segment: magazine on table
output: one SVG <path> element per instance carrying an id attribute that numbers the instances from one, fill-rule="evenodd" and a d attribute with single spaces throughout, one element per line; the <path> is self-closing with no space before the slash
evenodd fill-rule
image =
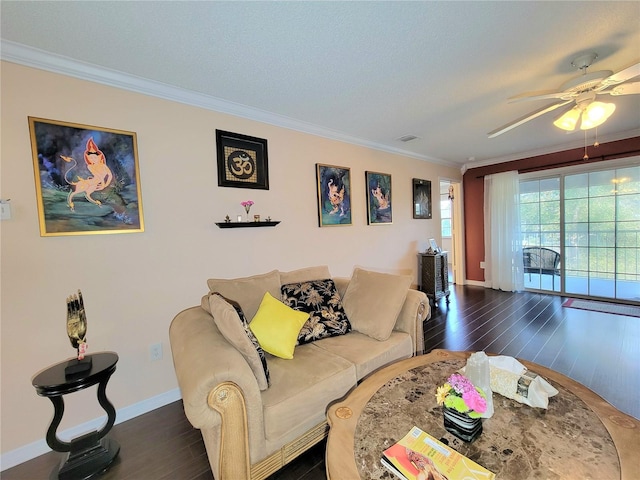
<path id="1" fill-rule="evenodd" d="M 392 473 L 402 480 L 495 480 L 495 474 L 436 439 L 419 428 L 414 426 L 402 439 L 383 452 L 381 463 Z"/>

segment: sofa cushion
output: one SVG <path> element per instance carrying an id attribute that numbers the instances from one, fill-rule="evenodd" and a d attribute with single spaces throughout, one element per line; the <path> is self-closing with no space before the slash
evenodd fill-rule
<path id="1" fill-rule="evenodd" d="M 218 328 L 227 341 L 235 347 L 243 356 L 251 368 L 256 378 L 260 390 L 266 390 L 269 385 L 270 375 L 265 354 L 254 334 L 250 329 L 242 311 L 239 305 L 231 300 L 225 299 L 220 293 L 215 292 L 209 295 L 209 307 L 215 323 Z"/>
<path id="2" fill-rule="evenodd" d="M 208 279 L 207 282 L 210 292 L 218 292 L 226 298 L 239 303 L 249 322 L 251 322 L 259 307 L 265 293 L 268 292 L 275 297 L 278 298 L 280 294 L 280 276 L 278 271 L 275 270 L 268 273 L 253 276 L 234 279 Z"/>
<path id="3" fill-rule="evenodd" d="M 346 290 L 343 300 L 343 305 L 353 329 L 381 341 L 387 340 L 391 334 L 397 318 L 401 310 L 409 288 L 411 284 L 411 277 L 402 275 L 395 275 L 364 270 L 365 269 L 356 268 Z"/>
<path id="4" fill-rule="evenodd" d="M 286 284 L 281 287 L 281 296 L 283 303 L 296 310 L 308 313 L 309 317 L 299 332 L 298 339 L 299 344 L 307 343 L 331 336 L 343 335 L 351 330 L 351 326 L 342 305 L 341 298 L 332 279 L 325 279 Z"/>
<path id="5" fill-rule="evenodd" d="M 286 359 L 292 359 L 300 330 L 309 317 L 309 314 L 294 310 L 275 298 L 268 291 L 264 296 L 257 312 L 249 326 L 250 330 L 254 333 L 263 349 L 275 356 Z"/>
<path id="6" fill-rule="evenodd" d="M 280 272 L 280 281 L 282 285 L 293 283 L 297 283 L 315 280 L 319 280 L 329 278 L 331 277 L 328 266 L 314 266 L 300 269 L 288 272 Z"/>
<path id="7" fill-rule="evenodd" d="M 388 339 L 384 341 L 379 341 L 359 332 L 352 331 L 348 335 L 325 338 L 313 344 L 318 347 L 341 357 L 354 364 L 358 381 L 380 368 L 398 360 L 413 357 L 413 343 L 410 335 L 404 332 L 393 331 Z"/>
<path id="8" fill-rule="evenodd" d="M 329 403 L 342 397 L 357 384 L 354 364 L 325 350 L 319 349 L 313 343 L 297 346 L 295 359 L 290 361 L 268 356 L 271 373 L 271 388 L 261 393 L 264 414 L 265 436 L 269 441 L 292 440 L 326 419 L 326 410 Z"/>

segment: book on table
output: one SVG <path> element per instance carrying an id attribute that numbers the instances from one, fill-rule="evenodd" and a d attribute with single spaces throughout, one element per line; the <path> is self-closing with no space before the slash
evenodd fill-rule
<path id="1" fill-rule="evenodd" d="M 384 451 L 380 462 L 392 473 L 402 480 L 490 480 L 495 479 L 495 474 L 441 442 L 419 428 L 414 426 L 402 439 Z"/>

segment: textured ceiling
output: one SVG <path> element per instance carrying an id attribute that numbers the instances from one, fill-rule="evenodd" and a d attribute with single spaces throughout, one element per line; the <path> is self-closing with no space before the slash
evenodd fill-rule
<path id="1" fill-rule="evenodd" d="M 551 102 L 543 100 L 507 104 L 508 97 L 527 91 L 558 89 L 563 83 L 581 73 L 570 65 L 575 56 L 593 50 L 599 57 L 590 70 L 620 70 L 640 60 L 640 2 L 261 2 L 49 1 L 1 1 L 2 59 L 92 79 L 181 100 L 188 91 L 189 102 L 300 130 L 452 165 L 473 165 L 583 145 L 584 134 L 568 135 L 551 124 L 563 109 L 545 115 L 490 140 L 486 133 Z M 605 98 L 618 106 L 613 116 L 597 130 L 600 141 L 640 135 L 640 94 Z M 410 134 L 420 138 L 404 144 L 396 138 Z M 40 50 L 56 55 L 43 62 Z"/>

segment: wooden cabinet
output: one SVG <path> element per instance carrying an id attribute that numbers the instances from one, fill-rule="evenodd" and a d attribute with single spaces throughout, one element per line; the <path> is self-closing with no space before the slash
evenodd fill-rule
<path id="1" fill-rule="evenodd" d="M 441 252 L 436 254 L 422 253 L 418 255 L 419 265 L 420 290 L 424 292 L 434 304 L 442 297 L 446 297 L 447 305 L 449 301 L 450 292 L 448 278 L 448 265 L 447 252 Z"/>

